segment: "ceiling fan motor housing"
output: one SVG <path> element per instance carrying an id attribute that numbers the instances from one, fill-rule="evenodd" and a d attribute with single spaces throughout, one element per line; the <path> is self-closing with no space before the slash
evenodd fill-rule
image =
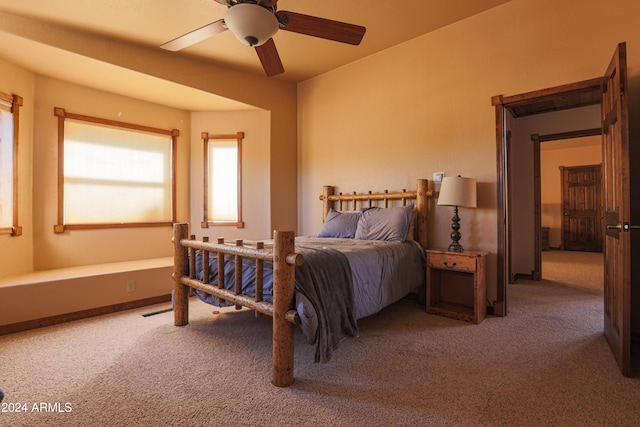
<path id="1" fill-rule="evenodd" d="M 250 46 L 259 46 L 267 42 L 277 31 L 279 27 L 279 22 L 275 15 L 265 8 L 256 4 L 246 3 L 238 3 L 228 9 L 225 14 L 224 19 L 226 26 L 235 36 L 239 41 Z"/>

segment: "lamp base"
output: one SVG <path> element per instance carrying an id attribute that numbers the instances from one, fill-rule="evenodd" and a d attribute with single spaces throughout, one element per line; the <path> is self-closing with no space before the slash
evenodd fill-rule
<path id="1" fill-rule="evenodd" d="M 461 235 L 459 231 L 460 227 L 459 222 L 458 210 L 458 206 L 455 206 L 454 211 L 454 215 L 452 218 L 452 223 L 451 227 L 453 231 L 450 234 L 452 241 L 448 248 L 448 251 L 453 252 L 464 252 L 463 246 L 459 244 L 459 242 Z"/>
<path id="2" fill-rule="evenodd" d="M 457 242 L 452 242 L 448 248 L 448 251 L 451 252 L 464 252 L 464 248 Z"/>

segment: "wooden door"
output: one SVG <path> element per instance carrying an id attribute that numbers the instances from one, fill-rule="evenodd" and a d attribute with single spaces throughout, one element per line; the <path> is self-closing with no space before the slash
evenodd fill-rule
<path id="1" fill-rule="evenodd" d="M 566 167 L 561 168 L 562 181 L 561 185 L 562 193 L 562 246 L 564 250 L 577 251 L 602 252 L 602 233 L 601 208 L 602 188 L 601 165 L 590 165 L 588 166 Z"/>
<path id="2" fill-rule="evenodd" d="M 631 376 L 630 317 L 631 306 L 630 223 L 630 184 L 629 151 L 628 110 L 626 57 L 626 43 L 619 44 L 602 81 L 603 174 L 605 226 L 604 256 L 605 260 L 604 289 L 604 332 L 622 374 L 627 376 Z"/>

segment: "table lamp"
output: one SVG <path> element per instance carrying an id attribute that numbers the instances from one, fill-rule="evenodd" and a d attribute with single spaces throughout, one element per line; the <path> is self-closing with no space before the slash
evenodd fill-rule
<path id="1" fill-rule="evenodd" d="M 459 242 L 461 235 L 459 231 L 460 227 L 459 223 L 458 208 L 461 207 L 476 208 L 477 203 L 476 188 L 476 179 L 458 176 L 459 177 L 444 177 L 442 181 L 437 205 L 448 206 L 454 206 L 454 214 L 451 227 L 452 228 L 451 237 L 452 241 L 447 251 L 456 252 L 465 252 L 462 246 Z"/>

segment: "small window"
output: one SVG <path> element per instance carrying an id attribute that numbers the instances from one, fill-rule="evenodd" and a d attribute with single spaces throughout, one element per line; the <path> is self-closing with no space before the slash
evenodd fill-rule
<path id="1" fill-rule="evenodd" d="M 210 225 L 243 227 L 241 204 L 241 143 L 244 136 L 243 132 L 227 135 L 212 135 L 205 132 L 201 134 L 204 144 L 204 212 L 202 228 L 206 228 Z"/>
<path id="2" fill-rule="evenodd" d="M 55 113 L 59 119 L 59 132 L 58 223 L 53 229 L 57 233 L 72 229 L 118 228 L 148 226 L 170 226 L 175 219 L 175 146 L 179 130 L 166 130 L 68 113 L 57 107 Z"/>
<path id="3" fill-rule="evenodd" d="M 18 152 L 19 130 L 19 109 L 23 103 L 23 99 L 16 95 L 8 95 L 0 92 L 0 234 L 9 234 L 13 236 L 22 236 L 22 228 L 19 224 L 18 207 Z"/>

